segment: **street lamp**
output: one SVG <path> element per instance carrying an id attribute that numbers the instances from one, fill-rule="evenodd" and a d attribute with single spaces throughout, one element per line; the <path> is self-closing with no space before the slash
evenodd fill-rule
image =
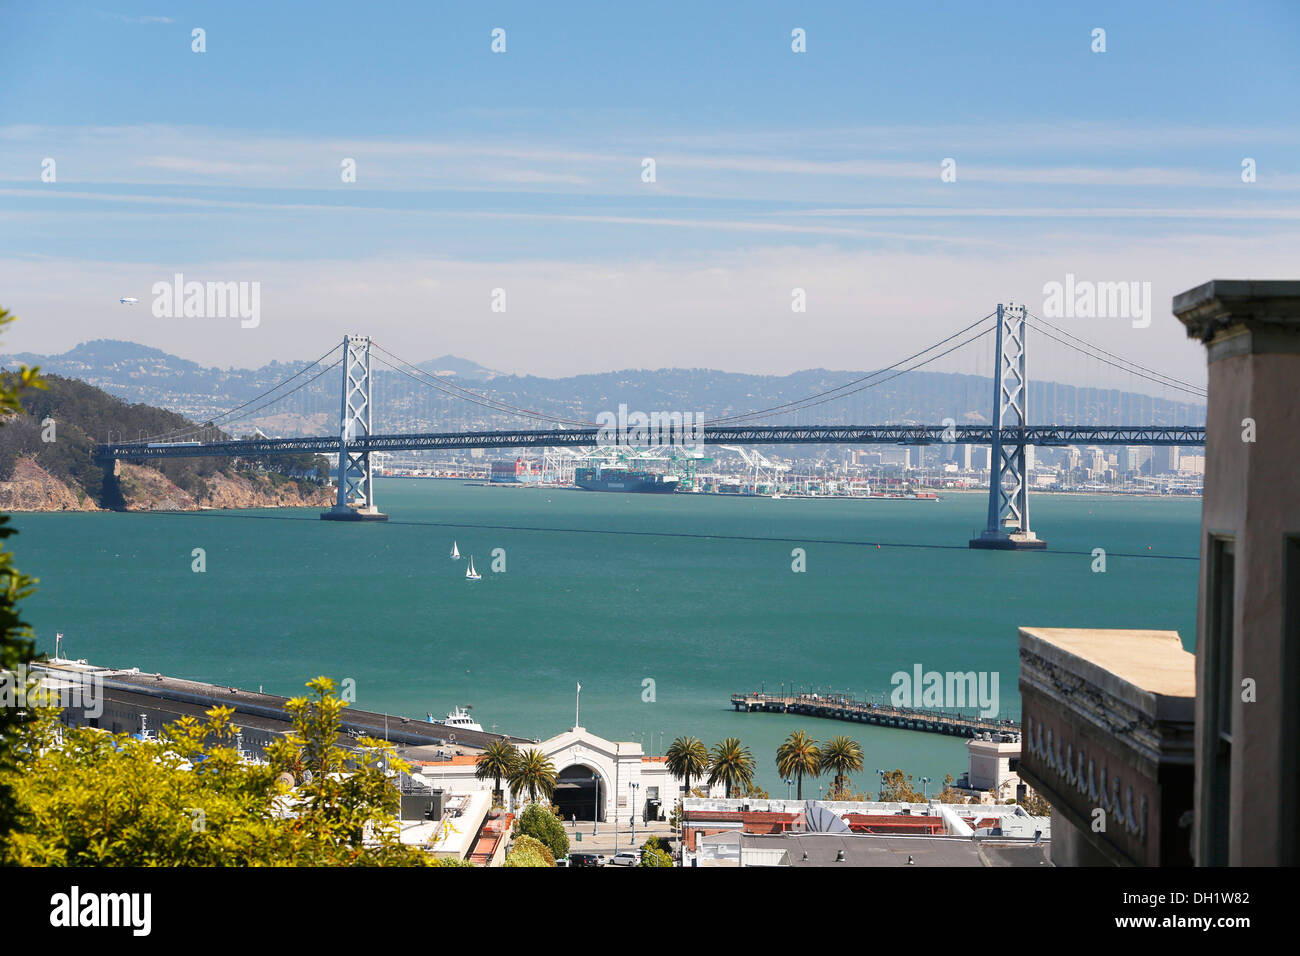
<path id="1" fill-rule="evenodd" d="M 632 792 L 631 811 L 630 815 L 631 823 L 631 846 L 635 847 L 635 817 L 637 809 L 637 791 L 640 784 L 636 782 L 631 782 L 630 785 Z"/>
<path id="2" fill-rule="evenodd" d="M 885 776 L 886 772 L 882 769 L 876 768 L 880 779 L 880 790 L 878 794 L 879 799 L 883 801 L 884 797 L 885 781 Z"/>
<path id="3" fill-rule="evenodd" d="M 784 779 L 784 781 L 787 785 L 787 799 L 791 799 L 791 789 L 793 786 L 793 779 Z"/>
<path id="4" fill-rule="evenodd" d="M 593 822 L 593 837 L 598 835 L 599 802 L 600 788 L 600 776 L 593 772 L 592 777 L 595 785 L 594 789 Z"/>
<path id="5" fill-rule="evenodd" d="M 928 803 L 928 783 L 931 782 L 931 778 L 924 776 L 921 779 L 923 786 L 923 796 Z"/>

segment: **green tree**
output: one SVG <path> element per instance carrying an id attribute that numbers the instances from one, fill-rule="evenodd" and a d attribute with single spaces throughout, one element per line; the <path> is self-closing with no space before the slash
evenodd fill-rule
<path id="1" fill-rule="evenodd" d="M 755 762 L 748 747 L 744 746 L 738 738 L 729 737 L 716 744 L 710 755 L 708 774 L 708 780 L 710 787 L 719 782 L 724 783 L 726 796 L 730 798 L 734 787 L 748 788 L 752 785 L 755 766 Z"/>
<path id="2" fill-rule="evenodd" d="M 708 770 L 709 754 L 704 744 L 695 736 L 680 736 L 671 743 L 666 752 L 666 764 L 670 772 L 677 778 L 683 780 L 683 788 L 688 794 L 691 790 L 691 779 L 700 777 Z"/>
<path id="3" fill-rule="evenodd" d="M 663 850 L 647 845 L 642 848 L 639 866 L 644 867 L 670 867 L 674 865 L 671 855 Z"/>
<path id="4" fill-rule="evenodd" d="M 796 731 L 791 733 L 777 751 L 776 759 L 778 771 L 784 781 L 793 778 L 797 781 L 796 797 L 802 801 L 802 780 L 805 775 L 816 777 L 820 771 L 821 754 L 816 741 L 803 731 Z"/>
<path id="5" fill-rule="evenodd" d="M 849 787 L 848 775 L 862 770 L 864 759 L 863 749 L 858 742 L 846 736 L 839 735 L 829 739 L 821 750 L 819 760 L 819 773 L 833 773 L 830 799 L 843 799 Z"/>
<path id="6" fill-rule="evenodd" d="M 477 757 L 475 775 L 478 780 L 492 779 L 494 783 L 494 799 L 499 802 L 502 796 L 502 780 L 509 777 L 519 759 L 518 749 L 506 740 L 495 740 Z"/>
<path id="7" fill-rule="evenodd" d="M 555 867 L 555 858 L 551 851 L 544 843 L 527 835 L 522 835 L 515 838 L 504 863 L 505 867 Z"/>
<path id="8" fill-rule="evenodd" d="M 531 801 L 536 802 L 540 794 L 548 799 L 553 798 L 557 780 L 557 776 L 553 763 L 540 749 L 532 748 L 521 753 L 508 775 L 512 795 L 517 796 L 523 792 L 528 792 Z"/>
<path id="9" fill-rule="evenodd" d="M 289 701 L 295 731 L 267 748 L 268 764 L 247 764 L 235 750 L 232 708 L 211 708 L 202 722 L 188 716 L 162 728 L 158 740 L 141 740 L 89 728 L 59 728 L 52 711 L 44 711 L 19 742 L 21 760 L 7 779 L 18 804 L 19 825 L 0 843 L 0 862 L 40 866 L 450 865 L 419 849 L 402 845 L 397 837 L 395 775 L 406 767 L 386 742 L 362 737 L 355 753 L 338 746 L 341 702 L 328 678 L 317 678 L 307 685 L 314 695 Z M 280 777 L 295 765 L 305 779 L 290 786 Z M 59 733 L 61 746 L 45 746 Z"/>
<path id="10" fill-rule="evenodd" d="M 32 660 L 35 644 L 30 626 L 21 618 L 17 605 L 34 592 L 36 579 L 21 573 L 15 566 L 12 553 L 0 548 L 0 676 L 14 692 L 26 690 L 26 665 Z M 18 748 L 22 729 L 37 719 L 38 715 L 32 708 L 5 706 L 0 708 L 0 842 L 17 823 L 18 808 L 10 781 L 16 769 L 21 752 Z M 22 412 L 21 399 L 28 390 L 45 388 L 38 369 L 23 366 L 16 372 L 0 372 L 0 426 Z M 11 537 L 17 531 L 8 526 L 9 516 L 0 514 L 0 541 Z M 17 320 L 7 310 L 0 308 L 0 329 Z"/>
<path id="11" fill-rule="evenodd" d="M 559 858 L 568 855 L 570 843 L 559 818 L 547 807 L 534 803 L 526 807 L 516 820 L 513 829 L 516 838 L 527 837 L 535 839 L 548 848 L 553 858 Z"/>

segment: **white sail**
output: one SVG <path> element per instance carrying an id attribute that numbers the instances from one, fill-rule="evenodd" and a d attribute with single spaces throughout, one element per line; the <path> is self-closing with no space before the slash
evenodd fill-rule
<path id="1" fill-rule="evenodd" d="M 479 580 L 481 576 L 475 571 L 472 555 L 470 559 L 466 574 L 466 578 L 472 580 Z"/>
<path id="2" fill-rule="evenodd" d="M 450 556 L 453 560 L 459 560 L 461 556 L 458 550 L 457 544 L 454 540 Z"/>

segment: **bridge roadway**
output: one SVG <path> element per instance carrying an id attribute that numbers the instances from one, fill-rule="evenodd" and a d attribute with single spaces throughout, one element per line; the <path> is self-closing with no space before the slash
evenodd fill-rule
<path id="1" fill-rule="evenodd" d="M 721 444 L 900 444 L 907 445 L 950 444 L 992 444 L 993 426 L 926 426 L 900 425 L 710 426 L 705 422 L 702 435 L 690 431 L 666 433 L 658 443 L 618 441 L 623 446 Z M 595 425 L 585 428 L 373 435 L 354 438 L 345 443 L 350 453 L 429 450 L 510 449 L 529 447 L 578 447 L 610 444 Z M 134 442 L 98 444 L 95 457 L 98 461 L 202 457 L 224 457 L 314 453 L 337 454 L 341 448 L 339 436 L 230 440 L 194 444 Z M 1086 426 L 1046 425 L 1025 427 L 1009 426 L 999 429 L 1002 445 L 1060 446 L 1065 445 L 1153 445 L 1193 446 L 1205 444 L 1205 427 L 1183 426 Z"/>
<path id="2" fill-rule="evenodd" d="M 845 697 L 803 694 L 790 696 L 749 693 L 732 695 L 731 704 L 735 710 L 790 713 L 891 727 L 966 737 L 974 737 L 982 733 L 1020 733 L 1020 725 L 1014 721 L 967 717 L 939 711 L 876 705 Z"/>

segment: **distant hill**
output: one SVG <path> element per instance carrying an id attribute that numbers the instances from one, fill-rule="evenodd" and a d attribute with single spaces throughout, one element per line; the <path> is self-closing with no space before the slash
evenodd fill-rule
<path id="1" fill-rule="evenodd" d="M 128 470 L 129 480 L 117 483 L 105 480 L 103 468 L 93 457 L 95 443 L 115 439 L 133 439 L 192 428 L 194 423 L 174 412 L 141 404 L 129 404 L 83 381 L 43 372 L 47 389 L 26 391 L 22 397 L 23 414 L 0 419 L 0 484 L 38 480 L 59 485 L 82 505 L 116 509 L 143 505 L 131 499 L 150 493 L 178 498 L 193 506 L 229 504 L 241 496 L 252 506 L 270 506 L 285 497 L 277 491 L 285 482 L 300 483 L 289 476 L 311 474 L 312 480 L 292 489 L 291 497 L 318 497 L 329 472 L 328 461 L 321 456 L 305 455 L 235 461 L 229 458 L 176 459 Z M 228 494 L 214 501 L 214 489 L 220 486 Z M 39 500 L 30 507 L 43 511 Z M 276 491 L 265 502 L 265 491 Z"/>
<path id="2" fill-rule="evenodd" d="M 486 381 L 504 374 L 487 368 L 472 361 L 449 355 L 445 355 L 439 358 L 417 364 L 418 368 L 436 375 L 452 375 L 470 381 Z"/>

